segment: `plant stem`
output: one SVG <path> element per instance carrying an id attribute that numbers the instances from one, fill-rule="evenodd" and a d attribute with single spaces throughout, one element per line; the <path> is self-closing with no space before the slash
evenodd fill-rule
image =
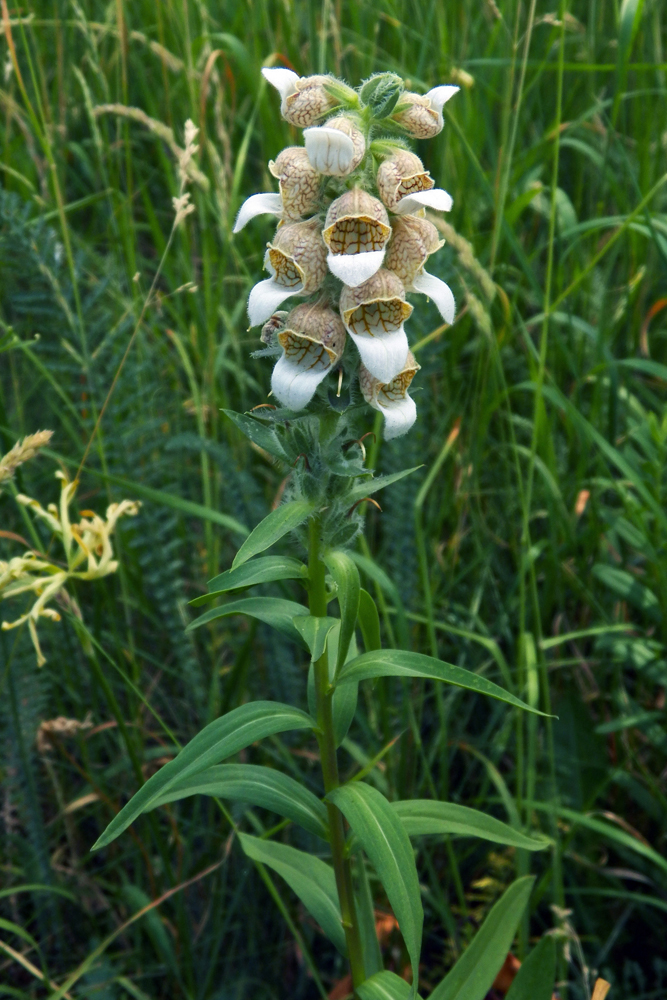
<path id="1" fill-rule="evenodd" d="M 343 924 L 354 988 L 366 979 L 361 941 L 357 919 L 350 860 L 345 855 L 345 835 L 342 813 L 331 803 L 327 803 L 330 834 L 329 838 Z M 319 733 L 318 739 L 325 792 L 328 793 L 340 785 L 333 721 L 333 693 L 329 678 L 328 655 L 326 650 L 314 664 L 315 690 Z M 316 516 L 311 519 L 309 530 L 309 608 L 312 615 L 320 617 L 327 614 L 324 564 L 321 559 L 320 517 Z"/>

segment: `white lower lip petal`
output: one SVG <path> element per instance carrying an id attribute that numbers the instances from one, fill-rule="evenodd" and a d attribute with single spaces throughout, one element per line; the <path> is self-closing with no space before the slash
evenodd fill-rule
<path id="1" fill-rule="evenodd" d="M 413 279 L 412 289 L 429 297 L 435 303 L 443 319 L 450 325 L 454 323 L 456 314 L 456 306 L 454 296 L 449 286 L 442 280 L 426 272 L 422 272 Z"/>
<path id="2" fill-rule="evenodd" d="M 425 207 L 437 211 L 442 211 L 446 212 L 450 211 L 453 205 L 453 199 L 448 193 L 442 189 L 436 188 L 419 192 L 404 196 L 398 203 L 394 211 L 398 214 L 402 214 L 411 213 Z"/>
<path id="3" fill-rule="evenodd" d="M 386 250 L 381 250 L 355 254 L 328 254 L 327 261 L 330 271 L 346 285 L 350 287 L 356 287 L 373 276 L 382 266 Z"/>
<path id="4" fill-rule="evenodd" d="M 233 232 L 235 234 L 242 230 L 249 221 L 258 215 L 269 214 L 280 217 L 282 213 L 282 200 L 280 194 L 270 193 L 259 193 L 250 197 L 244 202 L 239 211 L 234 225 Z"/>
<path id="5" fill-rule="evenodd" d="M 372 336 L 365 334 L 356 334 L 348 328 L 348 332 L 354 341 L 364 365 L 373 376 L 379 381 L 386 384 L 391 382 L 403 369 L 407 359 L 409 347 L 406 333 L 402 326 L 397 330 L 391 333 L 385 333 Z"/>
<path id="6" fill-rule="evenodd" d="M 248 301 L 248 314 L 251 326 L 256 326 L 266 322 L 284 300 L 293 295 L 298 294 L 302 291 L 304 285 L 300 284 L 290 287 L 286 287 L 276 282 L 274 278 L 268 278 L 256 284 L 251 290 Z"/>

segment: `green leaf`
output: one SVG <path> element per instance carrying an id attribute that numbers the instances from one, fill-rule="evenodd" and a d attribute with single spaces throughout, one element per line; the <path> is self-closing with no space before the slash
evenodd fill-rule
<path id="1" fill-rule="evenodd" d="M 556 975 L 556 950 L 554 937 L 545 935 L 524 961 L 519 969 L 507 994 L 505 1000 L 551 1000 L 554 988 Z"/>
<path id="2" fill-rule="evenodd" d="M 368 479 L 352 488 L 348 495 L 348 498 L 351 505 L 360 500 L 394 483 L 418 470 L 422 465 L 421 465 L 392 474 Z"/>
<path id="3" fill-rule="evenodd" d="M 339 747 L 347 734 L 356 712 L 358 697 L 358 684 L 337 686 L 333 692 L 332 707 L 333 722 L 335 745 Z M 332 631 L 329 643 L 329 669 L 330 677 L 333 677 L 338 660 L 337 653 L 338 629 Z M 348 658 L 355 658 L 358 653 L 355 636 L 353 634 L 348 651 Z"/>
<path id="4" fill-rule="evenodd" d="M 412 987 L 403 979 L 391 971 L 383 970 L 372 976 L 356 988 L 356 992 L 361 1000 L 408 1000 L 412 994 Z"/>
<path id="5" fill-rule="evenodd" d="M 358 618 L 364 644 L 365 651 L 368 652 L 381 649 L 381 639 L 379 613 L 375 602 L 371 595 L 365 589 L 361 588 L 360 592 L 359 613 Z"/>
<path id="6" fill-rule="evenodd" d="M 285 599 L 269 597 L 251 597 L 232 601 L 215 608 L 210 609 L 188 625 L 185 631 L 189 632 L 209 622 L 220 618 L 238 614 L 244 614 L 262 621 L 301 645 L 305 645 L 300 633 L 296 628 L 293 621 L 296 616 L 308 616 L 308 610 L 305 606 Z"/>
<path id="7" fill-rule="evenodd" d="M 359 853 L 356 858 L 356 876 L 355 881 L 358 887 L 356 895 L 356 908 L 357 918 L 361 940 L 365 972 L 368 977 L 383 970 L 383 960 L 377 933 L 374 906 L 364 857 Z"/>
<path id="8" fill-rule="evenodd" d="M 276 431 L 272 428 L 266 427 L 258 420 L 246 414 L 241 414 L 230 410 L 222 409 L 222 411 L 250 441 L 277 458 L 287 461 L 289 457 L 286 452 Z"/>
<path id="9" fill-rule="evenodd" d="M 311 652 L 311 662 L 315 662 L 320 659 L 327 647 L 327 640 L 332 629 L 340 624 L 338 620 L 332 617 L 324 616 L 300 615 L 292 620 L 295 627 Z"/>
<path id="10" fill-rule="evenodd" d="M 290 819 L 320 838 L 328 840 L 328 821 L 326 807 L 315 795 L 293 778 L 270 767 L 247 764 L 224 764 L 214 766 L 178 781 L 164 794 L 160 796 L 155 805 L 159 806 L 196 794 L 201 794 L 241 801 L 268 809 Z"/>
<path id="11" fill-rule="evenodd" d="M 339 670 L 346 660 L 350 642 L 354 634 L 359 610 L 360 598 L 360 581 L 357 567 L 350 557 L 343 551 L 327 551 L 324 561 L 337 586 L 337 597 L 341 614 L 341 624 L 335 673 Z"/>
<path id="12" fill-rule="evenodd" d="M 270 867 L 285 879 L 326 934 L 342 954 L 346 954 L 346 945 L 333 868 L 318 858 L 283 844 L 239 833 L 239 838 L 245 854 L 252 859 Z"/>
<path id="13" fill-rule="evenodd" d="M 190 605 L 195 607 L 209 602 L 221 595 L 233 590 L 245 588 L 259 584 L 289 579 L 306 579 L 308 575 L 307 567 L 297 559 L 285 556 L 265 556 L 244 564 L 236 570 L 228 570 L 217 576 L 208 583 L 209 592 L 190 601 Z"/>
<path id="14" fill-rule="evenodd" d="M 464 668 L 456 666 L 423 654 L 399 650 L 380 650 L 362 654 L 344 666 L 336 683 L 356 682 L 367 679 L 383 676 L 422 677 L 441 681 L 479 693 L 539 715 L 546 714 L 533 708 L 494 683 Z"/>
<path id="15" fill-rule="evenodd" d="M 430 995 L 429 1000 L 483 1000 L 507 956 L 520 920 L 527 904 L 535 880 L 534 876 L 526 876 L 515 881 L 492 908 L 470 945 L 445 977 Z"/>
<path id="16" fill-rule="evenodd" d="M 662 614 L 658 600 L 652 592 L 629 573 L 606 564 L 598 563 L 592 567 L 592 571 L 596 578 L 607 587 L 634 606 L 645 613 L 656 622 L 662 620 Z"/>
<path id="17" fill-rule="evenodd" d="M 401 930 L 412 965 L 414 986 L 416 990 L 423 923 L 423 910 L 415 859 L 408 835 L 390 804 L 380 792 L 363 782 L 355 782 L 338 787 L 326 796 L 342 811 L 374 867 L 382 883 Z"/>
<path id="18" fill-rule="evenodd" d="M 231 569 L 235 569 L 256 555 L 266 550 L 299 525 L 314 511 L 316 505 L 308 501 L 295 501 L 283 504 L 273 511 L 259 523 L 245 540 L 236 554 Z"/>
<path id="19" fill-rule="evenodd" d="M 401 820 L 406 831 L 410 837 L 425 835 L 438 835 L 453 834 L 459 836 L 471 836 L 532 851 L 545 849 L 551 844 L 547 838 L 527 835 L 518 831 L 501 821 L 480 811 L 453 803 L 422 799 L 393 802 L 391 807 Z"/>
<path id="20" fill-rule="evenodd" d="M 316 727 L 314 720 L 306 713 L 289 705 L 268 701 L 257 701 L 242 705 L 209 724 L 186 745 L 173 760 L 167 763 L 142 786 L 114 818 L 90 850 L 98 850 L 113 841 L 141 814 L 154 808 L 158 799 L 169 791 L 178 781 L 182 781 L 231 756 L 252 743 L 269 735 L 292 730 Z"/>

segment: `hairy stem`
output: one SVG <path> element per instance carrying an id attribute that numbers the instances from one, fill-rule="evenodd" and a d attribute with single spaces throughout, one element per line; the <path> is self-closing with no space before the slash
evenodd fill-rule
<path id="1" fill-rule="evenodd" d="M 342 813 L 332 804 L 327 802 L 332 857 L 353 983 L 356 988 L 366 978 L 354 897 L 351 864 L 345 853 L 345 836 Z M 330 687 L 327 650 L 314 664 L 317 722 L 320 733 L 318 739 L 325 792 L 329 792 L 340 785 L 333 721 L 333 692 Z M 312 616 L 325 616 L 327 612 L 324 564 L 321 560 L 320 518 L 314 516 L 310 523 L 309 546 L 309 608 Z"/>

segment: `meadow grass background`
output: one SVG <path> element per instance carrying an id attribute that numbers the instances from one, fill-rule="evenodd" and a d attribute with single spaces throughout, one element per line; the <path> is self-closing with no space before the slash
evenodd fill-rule
<path id="1" fill-rule="evenodd" d="M 401 736 L 369 778 L 391 797 L 446 797 L 553 835 L 554 851 L 531 856 L 465 840 L 423 842 L 418 859 L 426 914 L 422 990 L 436 983 L 515 874 L 537 873 L 537 887 L 517 945 L 521 956 L 544 931 L 560 925 L 571 937 L 561 972 L 574 999 L 587 997 L 586 968 L 600 970 L 623 1000 L 667 997 L 666 749 L 667 611 L 666 539 L 667 388 L 667 62 L 661 0 L 472 3 L 201 0 L 36 1 L 3 7 L 0 149 L 0 431 L 4 451 L 20 436 L 47 426 L 55 431 L 50 453 L 19 470 L 16 486 L 46 503 L 57 498 L 56 468 L 76 471 L 133 332 L 171 230 L 177 179 L 175 152 L 188 117 L 200 127 L 199 179 L 191 187 L 196 211 L 178 231 L 87 458 L 76 505 L 103 511 L 110 499 L 141 498 L 141 515 L 119 526 L 119 573 L 76 592 L 93 650 L 85 655 L 70 618 L 40 627 L 48 664 L 38 671 L 27 632 L 0 633 L 3 821 L 0 970 L 1 995 L 109 998 L 312 998 L 328 991 L 345 969 L 283 884 L 250 867 L 212 801 L 193 798 L 141 819 L 130 833 L 96 856 L 88 848 L 138 783 L 212 718 L 254 696 L 305 703 L 305 666 L 285 639 L 234 619 L 187 637 L 188 603 L 230 560 L 244 533 L 269 511 L 286 476 L 225 422 L 220 408 L 246 410 L 267 398 L 270 361 L 248 357 L 258 341 L 246 328 L 245 299 L 260 270 L 271 223 L 260 219 L 232 241 L 232 221 L 243 197 L 273 187 L 266 162 L 300 135 L 279 118 L 277 97 L 259 75 L 266 62 L 289 65 L 302 74 L 330 70 L 356 85 L 373 71 L 394 70 L 420 91 L 445 81 L 462 83 L 440 136 L 417 150 L 437 182 L 455 196 L 435 270 L 455 289 L 460 316 L 450 329 L 421 298 L 409 327 L 419 362 L 418 423 L 408 438 L 371 446 L 369 462 L 384 473 L 422 462 L 422 470 L 383 493 L 381 514 L 369 509 L 365 577 L 382 606 L 384 638 L 484 673 L 559 717 L 538 723 L 460 691 L 389 683 L 365 694 L 342 755 L 344 773 L 352 774 L 395 736 Z M 248 758 L 299 772 L 318 792 L 318 765 L 301 739 L 286 737 L 250 749 Z M 82 720 L 89 712 L 92 727 L 40 754 L 34 741 L 40 722 L 61 715 Z M 26 535 L 27 523 L 8 490 L 0 499 L 0 527 Z M 244 830 L 268 831 L 278 818 L 234 806 L 233 816 Z M 385 943 L 385 955 L 399 972 L 405 963 L 399 935 Z M 145 905 L 193 879 L 128 927 L 123 924 Z M 17 601 L 2 607 L 4 620 L 20 614 Z M 1 558 L 21 548 L 3 536 Z"/>

